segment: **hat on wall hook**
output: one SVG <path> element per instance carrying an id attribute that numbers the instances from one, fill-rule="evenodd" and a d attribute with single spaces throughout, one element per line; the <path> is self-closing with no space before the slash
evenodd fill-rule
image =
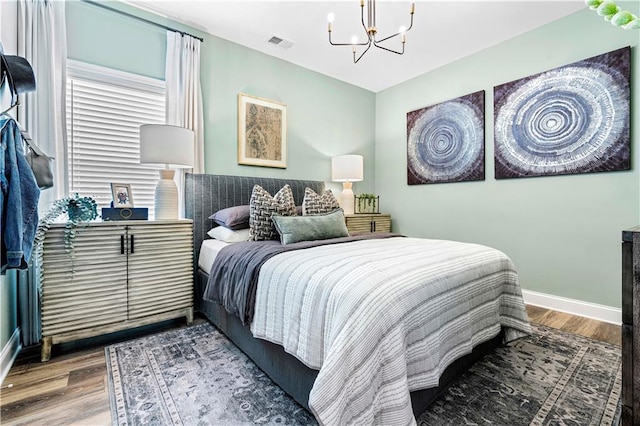
<path id="1" fill-rule="evenodd" d="M 28 61 L 22 57 L 14 55 L 5 55 L 0 43 L 0 86 L 7 79 L 12 95 L 12 97 L 21 93 L 30 92 L 36 90 L 36 82 L 34 73 L 32 68 Z"/>

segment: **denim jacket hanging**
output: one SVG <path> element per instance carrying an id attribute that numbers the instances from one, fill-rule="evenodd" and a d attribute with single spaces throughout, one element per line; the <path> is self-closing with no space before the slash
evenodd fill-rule
<path id="1" fill-rule="evenodd" d="M 0 157 L 1 185 L 2 193 L 1 214 L 2 220 L 0 232 L 2 236 L 2 248 L 1 265 L 3 271 L 7 268 L 27 268 L 31 253 L 38 222 L 38 204 L 40 192 L 32 171 L 25 159 L 22 138 L 18 124 L 10 116 L 0 115 L 0 137 L 2 152 Z"/>

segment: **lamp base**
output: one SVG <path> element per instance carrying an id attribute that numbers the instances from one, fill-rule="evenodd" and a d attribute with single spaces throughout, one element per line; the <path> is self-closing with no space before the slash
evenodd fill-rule
<path id="1" fill-rule="evenodd" d="M 161 178 L 156 187 L 155 192 L 155 220 L 161 220 L 178 219 L 178 191 L 174 180 L 175 171 L 171 169 L 161 169 L 159 172 Z"/>
<path id="2" fill-rule="evenodd" d="M 339 203 L 345 214 L 354 214 L 354 207 L 355 203 L 354 194 L 352 190 L 352 182 L 343 182 L 343 190 L 340 196 Z"/>

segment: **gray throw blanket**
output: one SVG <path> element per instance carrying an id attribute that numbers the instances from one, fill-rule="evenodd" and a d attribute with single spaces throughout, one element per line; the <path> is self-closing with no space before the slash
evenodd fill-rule
<path id="1" fill-rule="evenodd" d="M 212 266 L 203 298 L 208 301 L 215 301 L 224 306 L 227 312 L 238 316 L 245 325 L 250 324 L 253 319 L 256 291 L 260 269 L 265 262 L 279 253 L 330 244 L 335 244 L 363 240 L 396 237 L 401 235 L 393 233 L 377 233 L 373 234 L 365 234 L 324 240 L 308 241 L 285 245 L 276 240 L 266 241 L 250 241 L 231 244 L 219 252 Z"/>

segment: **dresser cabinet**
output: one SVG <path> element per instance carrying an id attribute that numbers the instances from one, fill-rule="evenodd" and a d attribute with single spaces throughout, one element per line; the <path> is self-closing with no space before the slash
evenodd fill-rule
<path id="1" fill-rule="evenodd" d="M 622 426 L 640 426 L 640 227 L 636 227 L 622 232 L 622 347 Z"/>
<path id="2" fill-rule="evenodd" d="M 391 218 L 389 214 L 346 214 L 345 219 L 347 228 L 350 234 L 361 233 L 391 232 Z"/>
<path id="3" fill-rule="evenodd" d="M 193 319 L 193 228 L 191 220 L 168 220 L 164 221 L 146 221 L 96 222 L 76 228 L 73 256 L 66 252 L 64 245 L 64 224 L 55 224 L 47 231 L 39 260 L 41 267 L 41 281 L 42 361 L 49 361 L 53 344 L 104 334 L 184 316 L 189 324 Z"/>

